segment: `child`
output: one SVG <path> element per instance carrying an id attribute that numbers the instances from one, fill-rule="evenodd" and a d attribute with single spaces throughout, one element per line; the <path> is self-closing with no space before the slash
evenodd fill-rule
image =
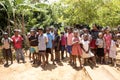
<path id="1" fill-rule="evenodd" d="M 82 67 L 81 62 L 82 48 L 81 50 L 80 43 L 80 38 L 78 34 L 78 33 L 77 29 L 75 32 L 74 30 L 74 37 L 72 39 L 72 49 L 73 63 L 76 68 L 76 57 L 78 57 L 80 65 L 80 67 Z"/>
<path id="2" fill-rule="evenodd" d="M 118 45 L 117 41 L 116 36 L 113 36 L 111 42 L 109 54 L 110 59 L 111 57 L 111 62 L 116 68 L 116 56 L 117 52 L 116 47 L 117 49 Z"/>
<path id="3" fill-rule="evenodd" d="M 97 48 L 97 53 L 96 53 L 98 57 L 98 60 L 99 58 L 101 65 L 103 63 L 104 55 L 104 53 L 105 41 L 104 41 L 102 32 L 99 32 L 98 36 L 100 37 L 98 38 L 97 38 L 96 42 Z"/>
<path id="4" fill-rule="evenodd" d="M 58 33 L 58 30 L 55 30 L 55 34 L 54 43 L 55 54 L 55 58 L 56 62 L 60 62 L 60 51 L 59 53 L 60 49 L 60 37 Z"/>
<path id="5" fill-rule="evenodd" d="M 49 53 L 50 55 L 51 53 L 51 60 L 55 66 L 54 60 L 54 56 L 52 52 L 53 44 L 53 37 L 50 33 L 50 29 L 48 27 L 46 30 L 46 35 L 48 39 L 47 45 L 46 48 L 46 63 L 48 64 Z"/>
<path id="6" fill-rule="evenodd" d="M 65 37 L 64 32 L 61 32 L 61 58 L 63 61 L 64 57 L 64 52 L 66 49 L 66 35 Z"/>
<path id="7" fill-rule="evenodd" d="M 109 55 L 108 57 L 109 54 L 111 42 L 112 34 L 110 32 L 110 28 L 108 26 L 105 30 L 104 38 L 105 42 L 105 44 L 108 44 L 106 45 L 105 45 L 104 54 L 105 52 L 104 59 L 106 64 L 108 64 Z"/>
<path id="8" fill-rule="evenodd" d="M 6 33 L 3 34 L 4 36 L 1 41 L 3 45 L 2 47 L 3 49 L 3 55 L 6 60 L 6 62 L 5 66 L 8 66 L 8 60 L 10 56 L 11 60 L 11 65 L 13 62 L 11 49 L 11 45 L 12 39 L 8 37 L 8 33 L 4 32 Z"/>
<path id="9" fill-rule="evenodd" d="M 37 52 L 38 54 L 38 36 L 36 35 L 36 31 L 35 30 L 31 30 L 30 33 L 29 39 L 30 45 L 30 52 L 29 57 L 31 61 L 31 56 L 33 59 L 33 64 L 35 64 L 35 56 L 37 59 L 38 55 Z M 32 57 L 32 55 L 33 55 L 33 56 Z"/>
<path id="10" fill-rule="evenodd" d="M 18 64 L 20 60 L 20 58 L 21 58 L 24 64 L 25 63 L 26 63 L 23 51 L 22 50 L 23 46 L 22 45 L 23 41 L 23 37 L 21 36 L 19 32 L 21 32 L 17 29 L 14 30 L 14 35 L 12 36 L 13 44 L 14 48 L 16 52 L 16 57 Z"/>
<path id="11" fill-rule="evenodd" d="M 82 53 L 82 57 L 85 61 L 83 62 L 86 62 L 86 58 L 87 59 L 91 58 L 93 63 L 94 63 L 95 67 L 96 66 L 96 62 L 94 54 L 91 52 L 90 48 L 89 44 L 90 46 L 90 40 L 89 42 L 88 35 L 86 34 L 83 35 L 83 40 L 81 42 L 81 46 L 83 50 L 82 51 L 83 55 Z"/>
<path id="12" fill-rule="evenodd" d="M 42 65 L 44 69 L 45 66 L 45 59 L 46 47 L 46 43 L 48 42 L 47 38 L 43 33 L 43 29 L 41 28 L 38 29 L 39 34 L 38 38 L 38 42 L 39 54 L 41 58 L 40 59 L 42 58 Z"/>
<path id="13" fill-rule="evenodd" d="M 72 28 L 68 28 L 67 39 L 67 50 L 70 56 L 70 60 L 69 63 L 72 64 L 72 39 L 74 35 L 73 36 Z"/>

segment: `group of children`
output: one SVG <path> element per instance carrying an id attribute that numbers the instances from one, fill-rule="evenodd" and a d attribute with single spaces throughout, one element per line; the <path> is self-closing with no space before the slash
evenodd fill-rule
<path id="1" fill-rule="evenodd" d="M 90 62 L 96 66 L 96 64 L 107 64 L 110 62 L 116 66 L 116 53 L 117 53 L 116 49 L 118 46 L 117 37 L 115 33 L 114 35 L 110 32 L 110 28 L 108 27 L 107 27 L 103 30 L 98 30 L 96 25 L 93 25 L 93 29 L 90 31 L 86 28 L 82 29 L 83 32 L 81 33 L 78 29 L 74 29 L 70 27 L 66 27 L 63 32 L 62 32 L 59 34 L 57 29 L 51 28 L 46 28 L 45 30 L 42 28 L 38 28 L 37 30 L 33 29 L 30 30 L 30 34 L 28 34 L 28 38 L 30 46 L 29 51 L 30 51 L 29 58 L 33 64 L 37 64 L 42 66 L 45 67 L 49 62 L 51 60 L 54 65 L 57 63 L 61 62 L 61 60 L 63 60 L 68 56 L 67 53 L 69 53 L 69 62 L 72 66 L 77 67 L 77 60 L 76 60 L 78 57 L 79 65 L 81 68 L 83 64 L 81 60 L 84 60 L 84 65 L 89 62 Z M 12 42 L 16 53 L 17 62 L 19 63 L 20 57 L 25 63 L 25 60 L 22 49 L 22 45 L 23 39 L 20 35 L 18 30 L 14 30 L 15 34 L 11 37 L 13 38 L 6 37 L 7 34 L 4 34 L 4 37 L 1 42 L 3 43 L 3 48 L 5 56 L 8 65 L 8 54 L 11 53 L 9 41 Z M 49 59 L 49 55 L 51 55 L 51 57 L 49 61 Z M 11 60 L 13 64 L 12 57 L 11 59 Z M 8 41 L 6 41 L 7 39 Z"/>

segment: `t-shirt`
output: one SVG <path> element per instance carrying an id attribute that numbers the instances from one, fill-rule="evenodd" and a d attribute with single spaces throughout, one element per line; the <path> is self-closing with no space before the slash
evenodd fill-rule
<path id="1" fill-rule="evenodd" d="M 38 46 L 38 36 L 36 35 L 32 36 L 32 34 L 29 38 L 30 44 L 30 46 Z"/>
<path id="2" fill-rule="evenodd" d="M 83 45 L 83 49 L 84 47 L 85 51 L 88 51 L 89 50 L 89 46 L 90 42 L 89 40 L 85 41 L 86 40 L 82 40 L 81 42 Z"/>
<path id="3" fill-rule="evenodd" d="M 98 47 L 99 48 L 104 48 L 105 47 L 105 43 L 104 39 L 98 38 L 97 37 L 96 44 Z"/>
<path id="4" fill-rule="evenodd" d="M 22 46 L 23 39 L 21 35 L 16 36 L 14 35 L 12 36 L 13 44 L 15 49 L 19 49 L 23 47 Z"/>
<path id="5" fill-rule="evenodd" d="M 49 33 L 45 34 L 47 35 L 48 41 L 46 48 L 52 48 L 53 44 L 53 36 Z"/>
<path id="6" fill-rule="evenodd" d="M 71 46 L 72 44 L 72 38 L 74 37 L 73 33 L 71 33 L 69 34 L 68 32 L 67 37 L 67 45 Z"/>
<path id="7" fill-rule="evenodd" d="M 2 48 L 7 49 L 11 48 L 10 47 L 10 43 L 12 42 L 12 39 L 8 37 L 7 39 L 3 38 L 2 39 L 1 41 L 3 44 Z"/>
<path id="8" fill-rule="evenodd" d="M 39 35 L 38 38 L 38 46 L 39 50 L 46 50 L 46 45 L 47 37 L 44 35 Z"/>
<path id="9" fill-rule="evenodd" d="M 61 45 L 64 46 L 66 45 L 66 36 L 64 35 L 62 36 L 61 37 Z"/>

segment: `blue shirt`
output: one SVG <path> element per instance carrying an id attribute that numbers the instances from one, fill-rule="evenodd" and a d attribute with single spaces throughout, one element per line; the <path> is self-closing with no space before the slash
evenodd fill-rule
<path id="1" fill-rule="evenodd" d="M 52 46 L 53 36 L 49 33 L 46 34 L 48 38 L 48 42 L 46 48 L 52 48 Z"/>

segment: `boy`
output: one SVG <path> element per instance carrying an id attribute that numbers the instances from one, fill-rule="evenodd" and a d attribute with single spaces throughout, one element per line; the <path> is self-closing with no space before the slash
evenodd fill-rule
<path id="1" fill-rule="evenodd" d="M 11 48 L 11 44 L 12 40 L 9 36 L 8 38 L 8 33 L 5 32 L 3 35 L 3 37 L 1 41 L 3 45 L 2 47 L 3 49 L 3 55 L 6 60 L 6 62 L 5 66 L 9 65 L 8 64 L 8 60 L 10 56 L 11 62 L 12 65 L 13 63 L 12 55 Z"/>

